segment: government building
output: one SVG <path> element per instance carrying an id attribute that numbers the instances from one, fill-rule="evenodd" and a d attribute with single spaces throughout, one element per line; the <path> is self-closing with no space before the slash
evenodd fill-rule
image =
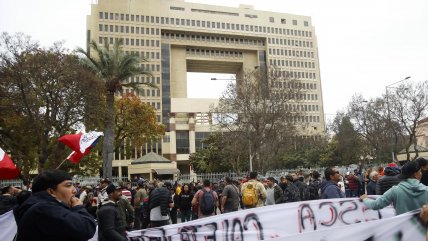
<path id="1" fill-rule="evenodd" d="M 219 102 L 215 99 L 197 99 L 187 98 L 187 72 L 224 73 L 240 76 L 247 70 L 273 66 L 292 78 L 297 79 L 302 83 L 302 93 L 299 97 L 299 104 L 290 107 L 303 111 L 304 115 L 299 121 L 308 123 L 304 135 L 321 135 L 325 130 L 317 41 L 314 27 L 309 16 L 302 16 L 285 13 L 259 11 L 248 5 L 241 5 L 236 8 L 192 3 L 181 0 L 98 0 L 96 4 L 92 4 L 91 13 L 87 18 L 87 41 L 94 40 L 101 45 L 107 42 L 111 45 L 123 38 L 124 50 L 144 57 L 149 61 L 142 64 L 153 76 L 137 76 L 126 81 L 133 82 L 145 81 L 155 84 L 158 88 L 145 87 L 141 90 L 125 89 L 123 94 L 133 93 L 156 109 L 158 121 L 166 125 L 167 131 L 164 137 L 158 142 L 145 145 L 134 152 L 132 158 L 125 158 L 124 151 L 115 154 L 113 165 L 113 175 L 128 176 L 143 175 L 149 179 L 157 175 L 174 175 L 178 173 L 186 174 L 190 172 L 189 155 L 203 147 L 202 140 L 214 130 L 209 110 Z"/>

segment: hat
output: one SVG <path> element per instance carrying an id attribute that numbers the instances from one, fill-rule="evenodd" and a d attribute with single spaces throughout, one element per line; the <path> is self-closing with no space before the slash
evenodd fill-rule
<path id="1" fill-rule="evenodd" d="M 107 194 L 113 193 L 115 190 L 121 190 L 121 187 L 117 185 L 111 184 L 109 184 L 106 189 Z"/>
<path id="2" fill-rule="evenodd" d="M 420 167 L 424 167 L 424 166 L 428 165 L 428 160 L 424 159 L 426 158 L 420 157 L 415 160 L 419 163 Z"/>
<path id="3" fill-rule="evenodd" d="M 92 190 L 92 187 L 90 186 L 85 186 L 86 189 L 91 190 Z"/>
<path id="4" fill-rule="evenodd" d="M 105 183 L 110 184 L 110 182 L 108 178 L 103 178 L 105 179 L 101 179 L 100 183 Z"/>
<path id="5" fill-rule="evenodd" d="M 416 161 L 408 161 L 401 169 L 401 173 L 399 177 L 401 179 L 405 179 L 410 177 L 411 175 L 420 170 L 420 166 L 418 162 Z"/>
<path id="6" fill-rule="evenodd" d="M 386 165 L 389 167 L 398 167 L 396 163 L 390 163 Z"/>

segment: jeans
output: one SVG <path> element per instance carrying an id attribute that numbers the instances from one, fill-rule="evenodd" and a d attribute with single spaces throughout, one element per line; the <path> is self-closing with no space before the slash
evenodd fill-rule
<path id="1" fill-rule="evenodd" d="M 141 222 L 142 214 L 142 208 L 135 208 L 135 212 L 134 227 L 135 230 L 140 230 L 141 228 L 142 220 Z"/>
<path id="2" fill-rule="evenodd" d="M 181 222 L 183 223 L 187 221 L 190 221 L 191 219 L 191 214 L 192 214 L 191 210 L 180 210 L 181 214 L 180 217 L 181 215 Z"/>

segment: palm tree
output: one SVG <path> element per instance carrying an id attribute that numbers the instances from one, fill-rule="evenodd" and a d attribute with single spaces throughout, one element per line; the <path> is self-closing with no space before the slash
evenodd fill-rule
<path id="1" fill-rule="evenodd" d="M 122 91 L 123 87 L 128 87 L 137 88 L 141 85 L 156 87 L 155 85 L 145 82 L 125 83 L 125 80 L 136 75 L 152 75 L 139 65 L 142 62 L 146 62 L 147 60 L 139 57 L 138 55 L 125 53 L 122 48 L 123 40 L 118 40 L 111 48 L 107 42 L 101 47 L 94 41 L 89 42 L 89 48 L 93 50 L 93 56 L 92 54 L 79 47 L 76 51 L 84 55 L 83 63 L 91 69 L 105 82 L 106 92 L 106 110 L 104 138 L 102 154 L 103 158 L 103 178 L 112 178 L 112 163 L 114 156 L 114 120 L 115 116 L 114 107 L 114 94 Z"/>

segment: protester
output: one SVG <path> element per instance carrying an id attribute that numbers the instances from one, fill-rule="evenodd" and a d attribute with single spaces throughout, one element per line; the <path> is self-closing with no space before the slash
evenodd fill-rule
<path id="1" fill-rule="evenodd" d="M 17 241 L 44 241 L 48 240 L 75 241 L 86 241 L 93 237 L 96 230 L 96 225 L 94 220 L 86 210 L 79 199 L 75 197 L 76 191 L 73 185 L 71 176 L 67 173 L 61 170 L 46 170 L 35 177 L 32 188 L 33 194 L 14 210 L 15 217 L 18 227 Z"/>
<path id="2" fill-rule="evenodd" d="M 223 190 L 221 200 L 221 211 L 222 213 L 226 213 L 236 211 L 238 210 L 240 202 L 239 195 L 239 189 L 233 184 L 233 180 L 229 177 L 226 177 L 225 180 L 226 185 Z"/>
<path id="3" fill-rule="evenodd" d="M 310 182 L 308 186 L 309 200 L 316 200 L 320 198 L 320 189 L 321 183 L 320 176 L 319 172 L 315 171 L 314 170 L 311 174 L 311 178 Z"/>
<path id="4" fill-rule="evenodd" d="M 353 173 L 350 173 L 347 177 L 349 192 L 349 197 L 358 197 L 359 184 L 359 180 L 357 175 L 355 174 L 353 174 L 359 171 L 356 168 Z"/>
<path id="5" fill-rule="evenodd" d="M 377 181 L 376 186 L 376 195 L 382 195 L 387 191 L 393 186 L 397 185 L 400 181 L 401 180 L 397 177 L 401 172 L 399 167 L 394 163 L 389 163 L 386 168 L 385 166 L 384 172 L 384 176 L 383 176 Z"/>
<path id="6" fill-rule="evenodd" d="M 106 192 L 108 196 L 108 198 L 102 202 L 101 206 L 98 212 L 98 222 L 99 226 L 98 235 L 98 241 L 127 241 L 126 232 L 126 224 L 122 222 L 120 212 L 117 203 L 122 197 L 122 188 L 113 184 L 109 184 L 106 188 Z"/>
<path id="7" fill-rule="evenodd" d="M 99 185 L 100 191 L 98 194 L 97 205 L 98 207 L 104 200 L 108 199 L 108 194 L 106 193 L 106 189 L 110 182 L 107 178 L 100 180 L 100 187 Z"/>
<path id="8" fill-rule="evenodd" d="M 173 207 L 173 202 L 170 195 L 169 191 L 167 188 L 168 184 L 164 184 L 163 182 L 159 182 L 156 187 L 150 194 L 149 198 L 150 220 L 150 224 L 151 228 L 164 226 L 169 224 L 169 209 Z"/>
<path id="9" fill-rule="evenodd" d="M 265 203 L 266 206 L 269 205 L 279 204 L 283 202 L 284 196 L 283 192 L 280 187 L 276 184 L 275 179 L 272 177 L 268 177 L 267 180 L 267 185 L 266 194 L 267 192 L 266 198 L 267 196 Z"/>
<path id="10" fill-rule="evenodd" d="M 341 190 L 338 185 L 339 180 L 340 182 L 341 176 L 339 172 L 336 168 L 332 167 L 327 167 L 324 172 L 326 180 L 325 181 L 321 183 L 321 195 L 322 199 L 340 198 L 344 198 L 346 196 L 345 195 Z"/>
<path id="11" fill-rule="evenodd" d="M 372 171 L 369 176 L 369 181 L 367 185 L 367 195 L 376 195 L 376 184 L 379 176 L 377 171 Z"/>
<path id="12" fill-rule="evenodd" d="M 176 190 L 174 188 L 170 188 L 172 189 L 169 189 L 170 194 L 173 201 L 173 206 L 170 210 L 170 215 L 172 225 L 177 223 L 178 212 L 179 202 L 179 197 L 176 193 Z"/>
<path id="13" fill-rule="evenodd" d="M 293 183 L 299 190 L 299 196 L 301 201 L 304 201 L 309 199 L 308 186 L 304 181 L 304 176 L 302 173 L 302 171 L 301 170 L 299 175 L 295 174 L 297 173 L 292 173 L 291 175 L 293 178 Z"/>
<path id="14" fill-rule="evenodd" d="M 133 207 L 130 202 L 130 198 L 124 195 L 124 189 L 126 194 L 126 184 L 122 182 L 118 182 L 118 185 L 121 189 L 122 194 L 118 201 L 116 203 L 118 207 L 121 219 L 123 224 L 125 224 L 126 228 L 128 231 L 132 230 L 134 226 L 135 216 L 135 212 Z M 128 190 L 129 194 L 131 193 Z"/>
<path id="15" fill-rule="evenodd" d="M 211 185 L 210 180 L 205 180 L 204 179 L 203 184 L 204 187 L 196 192 L 192 201 L 192 205 L 198 205 L 198 218 L 208 217 L 214 215 L 217 208 L 218 198 L 218 196 L 216 192 L 211 189 Z"/>
<path id="16" fill-rule="evenodd" d="M 19 192 L 19 190 L 18 189 L 14 187 L 9 185 L 1 189 L 0 202 L 0 215 L 10 211 L 18 204 L 16 196 Z"/>
<path id="17" fill-rule="evenodd" d="M 251 208 L 264 206 L 264 203 L 266 199 L 266 190 L 262 183 L 260 183 L 257 179 L 257 172 L 250 172 L 249 179 L 249 180 L 242 185 L 241 190 L 242 200 L 243 204 L 246 209 Z"/>
<path id="18" fill-rule="evenodd" d="M 292 175 L 290 174 L 289 174 L 284 177 L 281 177 L 281 184 L 283 188 L 284 192 L 283 202 L 286 203 L 293 202 L 297 202 L 301 201 L 300 198 L 300 192 L 293 182 L 294 179 Z"/>
<path id="19" fill-rule="evenodd" d="M 420 182 L 426 186 L 428 186 L 428 160 L 425 159 L 425 158 L 419 157 L 421 158 L 416 159 L 421 167 L 422 174 L 422 178 L 421 178 Z"/>
<path id="20" fill-rule="evenodd" d="M 192 206 L 191 202 L 193 198 L 193 196 L 192 192 L 191 192 L 188 184 L 184 184 L 182 189 L 178 195 L 178 202 L 177 211 L 180 212 L 181 216 L 181 222 L 183 223 L 191 220 L 191 210 Z"/>
<path id="21" fill-rule="evenodd" d="M 194 220 L 198 219 L 199 206 L 197 202 L 193 203 L 193 202 L 191 202 L 192 206 L 192 220 Z M 198 185 L 200 184 L 196 185 L 193 185 L 192 192 L 193 193 L 195 194 L 198 191 L 202 189 L 202 185 Z M 194 196 L 193 195 L 192 201 L 193 201 Z"/>
<path id="22" fill-rule="evenodd" d="M 397 215 L 420 208 L 422 206 L 428 203 L 428 188 L 424 185 L 419 182 L 422 175 L 419 163 L 416 161 L 411 161 L 402 166 L 402 172 L 400 176 L 402 180 L 399 184 L 393 187 L 386 192 L 380 197 L 375 200 L 371 200 L 367 198 L 367 195 L 362 195 L 360 198 L 369 209 L 377 210 L 386 207 L 392 203 L 396 211 Z"/>
<path id="23" fill-rule="evenodd" d="M 134 199 L 134 210 L 135 214 L 134 225 L 134 229 L 138 230 L 142 228 L 144 228 L 143 229 L 147 227 L 148 223 L 144 223 L 144 225 L 142 225 L 142 208 L 143 202 L 145 198 L 149 198 L 146 190 L 144 186 L 145 185 L 143 180 L 141 179 L 137 181 L 137 190 Z"/>

